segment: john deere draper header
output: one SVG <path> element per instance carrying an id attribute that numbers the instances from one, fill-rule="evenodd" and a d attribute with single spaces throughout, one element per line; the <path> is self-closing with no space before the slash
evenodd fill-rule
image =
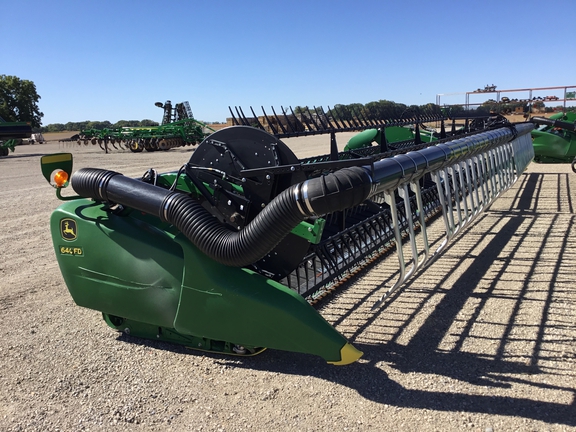
<path id="1" fill-rule="evenodd" d="M 478 118 L 465 121 L 465 128 L 446 131 L 442 112 L 381 113 L 373 117 L 318 108 L 297 113 L 284 109 L 246 116 L 241 109 L 230 110 L 236 125 L 208 135 L 183 165 L 171 172 L 160 173 L 150 168 L 138 180 L 107 169 L 81 168 L 70 179 L 77 197 L 70 197 L 52 214 L 51 227 L 55 252 L 65 281 L 77 305 L 101 311 L 106 322 L 113 328 L 139 337 L 169 341 L 208 351 L 247 355 L 269 348 L 315 354 L 334 364 L 350 364 L 362 355 L 314 309 L 314 304 L 350 275 L 387 251 L 397 251 L 399 278 L 379 302 L 439 256 L 447 243 L 513 184 L 532 159 L 531 123 L 511 124 L 500 118 Z M 331 144 L 331 154 L 299 160 L 281 138 L 328 133 Z M 72 161 L 69 153 L 46 156 L 43 161 L 44 174 L 56 187 L 67 186 Z M 436 216 L 445 224 L 445 237 L 438 248 L 431 251 L 426 225 Z M 337 151 L 336 134 L 343 131 L 365 132 L 345 151 Z M 421 127 L 423 123 L 440 125 L 438 132 Z"/>

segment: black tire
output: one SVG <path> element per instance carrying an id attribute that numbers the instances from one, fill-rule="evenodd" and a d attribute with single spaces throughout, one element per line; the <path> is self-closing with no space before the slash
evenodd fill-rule
<path id="1" fill-rule="evenodd" d="M 138 141 L 134 140 L 129 144 L 129 150 L 136 153 L 144 151 L 143 150 L 143 146 Z"/>

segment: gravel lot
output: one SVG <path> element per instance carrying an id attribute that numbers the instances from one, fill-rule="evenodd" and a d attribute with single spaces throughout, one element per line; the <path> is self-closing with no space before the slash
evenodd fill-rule
<path id="1" fill-rule="evenodd" d="M 0 431 L 150 430 L 163 431 L 236 431 L 251 430 L 320 431 L 415 430 L 462 431 L 559 431 L 576 429 L 576 289 L 574 281 L 576 256 L 576 176 L 567 165 L 531 165 L 514 186 L 454 242 L 436 262 L 376 312 L 369 309 L 393 278 L 398 265 L 395 256 L 378 262 L 351 279 L 345 288 L 322 307 L 321 313 L 366 354 L 357 364 L 337 368 L 314 356 L 269 350 L 253 358 L 233 358 L 199 353 L 176 346 L 139 340 L 118 334 L 105 325 L 99 312 L 76 307 L 64 286 L 52 249 L 48 225 L 50 213 L 60 203 L 40 173 L 40 155 L 71 150 L 76 166 L 112 169 L 136 177 L 152 166 L 161 171 L 176 169 L 190 158 L 189 147 L 154 153 L 104 152 L 97 147 L 51 142 L 43 145 L 20 146 L 6 158 L 0 158 L 0 302 L 2 339 L 0 343 Z M 300 157 L 328 153 L 329 137 L 286 139 Z M 338 137 L 342 146 L 348 137 Z"/>

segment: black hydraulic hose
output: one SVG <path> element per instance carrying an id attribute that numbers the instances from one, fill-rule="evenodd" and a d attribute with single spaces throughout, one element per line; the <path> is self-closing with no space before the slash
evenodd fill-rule
<path id="1" fill-rule="evenodd" d="M 171 191 L 160 187 L 127 177 L 112 171 L 88 168 L 81 169 L 74 174 L 71 181 L 73 189 L 81 196 L 122 205 L 154 215 L 178 228 L 190 241 L 204 253 L 216 261 L 229 266 L 242 267 L 255 263 L 266 256 L 296 225 L 307 217 L 340 211 L 362 203 L 369 195 L 372 182 L 367 170 L 361 167 L 350 167 L 294 185 L 279 194 L 241 231 L 233 231 L 225 227 L 205 209 L 198 201 L 183 193 Z"/>

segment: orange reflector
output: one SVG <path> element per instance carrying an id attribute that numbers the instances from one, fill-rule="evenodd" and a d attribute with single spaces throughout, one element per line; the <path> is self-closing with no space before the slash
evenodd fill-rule
<path id="1" fill-rule="evenodd" d="M 68 184 L 68 175 L 65 171 L 61 170 L 57 170 L 52 173 L 52 182 L 51 182 L 55 187 L 60 188 L 66 187 Z"/>

